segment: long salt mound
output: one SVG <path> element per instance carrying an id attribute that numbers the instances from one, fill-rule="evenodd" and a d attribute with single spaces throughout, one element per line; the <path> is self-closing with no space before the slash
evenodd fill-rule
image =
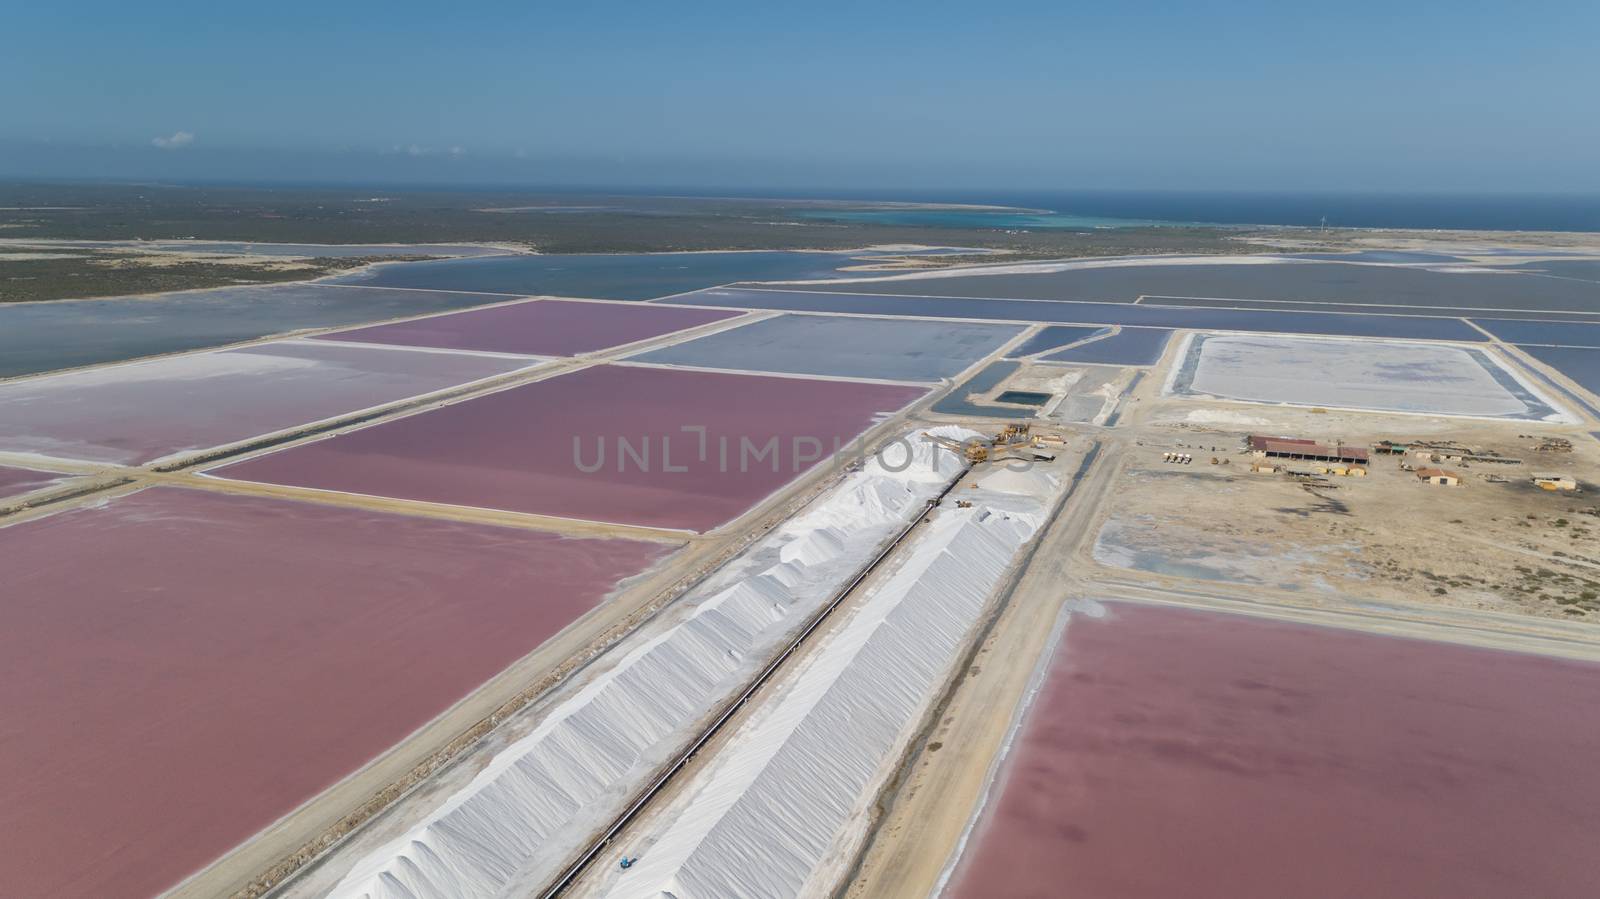
<path id="1" fill-rule="evenodd" d="M 694 724 L 737 690 L 792 630 L 854 576 L 962 467 L 954 455 L 909 437 L 910 460 L 903 449 L 891 449 L 757 543 L 682 603 L 694 611 L 670 630 L 627 648 L 613 666 L 555 708 L 532 732 L 502 750 L 473 780 L 405 834 L 363 857 L 328 895 L 337 899 L 450 899 L 536 890 L 598 828 L 611 819 L 694 731 Z M 960 441 L 976 434 L 948 426 L 932 431 Z"/>
<path id="2" fill-rule="evenodd" d="M 788 683 L 783 692 L 741 731 L 680 804 L 662 815 L 668 829 L 647 845 L 635 846 L 641 859 L 625 872 L 614 872 L 608 899 L 724 899 L 785 899 L 827 889 L 860 833 L 867 807 L 943 681 L 987 602 L 1020 550 L 1043 523 L 1056 480 L 1041 471 L 1018 473 L 995 469 L 984 478 L 972 508 L 945 508 L 909 549 L 912 555 Z"/>

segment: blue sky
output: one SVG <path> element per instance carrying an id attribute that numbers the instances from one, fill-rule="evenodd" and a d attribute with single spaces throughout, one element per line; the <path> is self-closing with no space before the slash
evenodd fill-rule
<path id="1" fill-rule="evenodd" d="M 114 3 L 8 3 L 0 77 L 0 175 L 339 180 L 362 178 L 450 182 L 696 184 L 754 187 L 926 187 L 1600 191 L 1600 126 L 1593 93 L 1600 80 L 1600 4 L 1350 3 L 1313 7 L 1282 3 L 592 3 Z"/>

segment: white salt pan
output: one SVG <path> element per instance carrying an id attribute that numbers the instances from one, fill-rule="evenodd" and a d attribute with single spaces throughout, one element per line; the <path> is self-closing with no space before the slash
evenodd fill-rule
<path id="1" fill-rule="evenodd" d="M 1479 347 L 1374 339 L 1350 339 L 1221 334 L 1192 336 L 1172 382 L 1174 391 L 1242 401 L 1423 414 L 1544 420 L 1570 420 L 1568 416 Z"/>

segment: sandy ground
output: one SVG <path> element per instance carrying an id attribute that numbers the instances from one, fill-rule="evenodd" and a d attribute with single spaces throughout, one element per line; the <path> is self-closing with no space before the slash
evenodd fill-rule
<path id="1" fill-rule="evenodd" d="M 1026 364 L 997 389 L 996 395 L 1009 390 L 1051 392 L 1055 397 L 1041 408 L 1040 417 L 1050 422 L 1065 424 L 1103 424 L 1134 376 L 1133 369 L 1107 366 L 1074 366 L 1058 363 Z"/>
<path id="2" fill-rule="evenodd" d="M 1533 488 L 1524 464 L 1517 480 L 1502 484 L 1473 480 L 1456 489 L 1425 485 L 1391 459 L 1379 463 L 1367 478 L 1339 478 L 1335 489 L 1309 489 L 1284 475 L 1250 474 L 1248 457 L 1243 453 L 1219 454 L 1231 464 L 1210 466 L 1209 443 L 1203 443 L 1196 465 L 1163 465 L 1158 446 L 1139 447 L 1118 488 L 1119 504 L 1098 535 L 1093 558 L 1101 565 L 1169 578 L 1271 586 L 1314 594 L 1350 594 L 1385 601 L 1427 602 L 1443 606 L 1583 618 L 1600 615 L 1600 540 L 1600 502 L 1591 495 L 1565 497 Z M 1552 471 L 1573 471 L 1577 460 L 1570 458 L 1542 466 Z M 1197 445 L 1185 439 L 1175 451 L 1191 453 Z M 1479 464 L 1466 471 L 1482 474 L 1487 466 Z"/>
<path id="3" fill-rule="evenodd" d="M 1600 618 L 1600 552 L 1594 549 L 1600 521 L 1600 445 L 1580 430 L 1414 417 L 1383 417 L 1208 404 L 1196 410 L 1163 409 L 1135 447 L 1095 551 L 1100 564 L 1174 578 L 1279 585 L 1296 590 L 1570 618 Z M 1432 462 L 1407 457 L 1406 464 L 1445 467 L 1464 476 L 1460 488 L 1432 487 L 1401 468 L 1402 456 L 1374 456 L 1367 478 L 1330 478 L 1324 488 L 1306 487 L 1284 474 L 1253 474 L 1240 442 L 1246 433 L 1284 434 L 1365 446 L 1382 439 L 1450 441 L 1524 461 L 1520 464 Z M 1543 491 L 1530 482 L 1534 473 L 1572 476 L 1586 487 L 1577 493 Z M 1539 452 L 1545 435 L 1571 440 L 1571 452 Z M 1165 451 L 1191 454 L 1194 464 L 1173 466 L 1160 461 Z M 1310 472 L 1311 463 L 1292 463 L 1291 468 Z"/>
<path id="4" fill-rule="evenodd" d="M 1254 234 L 1244 239 L 1251 243 L 1288 251 L 1365 250 L 1392 250 L 1436 253 L 1459 256 L 1477 262 L 1490 263 L 1511 261 L 1504 255 L 1485 251 L 1498 250 L 1519 250 L 1533 255 L 1514 257 L 1515 261 L 1546 261 L 1575 258 L 1571 254 L 1600 256 L 1600 234 L 1567 232 L 1422 231 L 1383 229 L 1332 229 L 1319 232 L 1293 228 L 1280 234 L 1269 232 Z M 1558 251 L 1561 255 L 1540 256 L 1538 251 Z"/>
<path id="5" fill-rule="evenodd" d="M 830 280 L 830 285 L 847 285 L 872 282 L 918 280 L 933 278 L 964 277 L 980 275 L 1041 274 L 1088 269 L 1116 268 L 1135 266 L 1232 265 L 1255 265 L 1288 264 L 1294 261 L 1265 255 L 1215 256 L 1174 255 L 1170 256 L 1128 256 L 1055 261 L 965 265 L 935 270 L 921 270 L 870 278 L 846 278 Z M 815 282 L 791 281 L 768 281 L 767 284 L 810 284 Z"/>

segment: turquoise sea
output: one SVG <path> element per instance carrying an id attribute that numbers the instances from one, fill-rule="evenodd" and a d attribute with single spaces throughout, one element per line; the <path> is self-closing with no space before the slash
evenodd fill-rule
<path id="1" fill-rule="evenodd" d="M 870 208 L 866 202 L 842 220 L 864 213 L 862 220 L 904 225 L 1085 230 L 1118 227 L 1163 226 L 1200 223 L 1250 225 L 1330 226 L 1334 227 L 1562 231 L 1600 231 L 1600 194 L 1580 192 L 1555 194 L 1421 193 L 1122 190 L 998 190 L 840 192 L 819 190 L 802 196 L 820 199 L 1013 207 L 1011 211 Z M 840 215 L 836 210 L 818 209 L 803 213 L 818 218 Z"/>
<path id="2" fill-rule="evenodd" d="M 1018 231 L 1051 230 L 1083 231 L 1121 228 L 1186 226 L 1199 223 L 1136 218 L 1127 218 L 1048 211 L 1013 211 L 970 209 L 894 209 L 865 210 L 810 210 L 797 213 L 800 217 L 825 221 L 878 224 L 890 226 Z"/>

